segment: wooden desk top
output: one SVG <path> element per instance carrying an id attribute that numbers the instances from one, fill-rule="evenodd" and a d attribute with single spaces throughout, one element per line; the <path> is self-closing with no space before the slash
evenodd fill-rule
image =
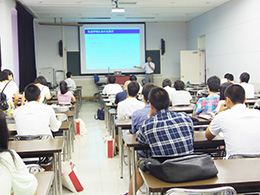
<path id="1" fill-rule="evenodd" d="M 66 114 L 70 119 L 70 117 L 74 117 L 74 111 L 67 111 L 65 112 L 56 112 L 54 113 L 61 114 Z"/>
<path id="2" fill-rule="evenodd" d="M 219 135 L 215 137 L 212 141 L 207 140 L 205 136 L 205 132 L 203 131 L 195 131 L 194 134 L 194 147 L 196 144 L 196 147 L 203 146 L 206 144 L 210 145 L 210 143 L 214 143 L 216 142 L 224 144 L 224 140 L 223 137 L 219 136 Z M 123 133 L 123 138 L 128 148 L 129 147 L 135 147 L 136 151 L 137 150 L 141 148 L 142 149 L 147 149 L 150 147 L 147 145 L 143 145 L 139 144 L 136 140 L 136 134 L 125 133 L 124 135 Z"/>
<path id="3" fill-rule="evenodd" d="M 209 179 L 182 183 L 170 183 L 164 182 L 160 180 L 149 174 L 142 172 L 140 173 L 144 176 L 146 185 L 149 186 L 150 192 L 164 192 L 171 188 L 179 187 L 184 188 L 207 188 L 225 186 L 229 186 L 236 187 L 241 186 L 260 185 L 260 159 L 235 159 L 231 160 L 214 160 L 215 164 L 219 172 L 217 177 Z"/>
<path id="4" fill-rule="evenodd" d="M 45 172 L 41 172 L 36 174 L 35 176 L 38 182 L 37 190 L 37 194 L 42 195 L 48 195 L 49 193 L 50 188 L 53 182 L 54 176 L 54 172 L 52 171 L 47 171 Z"/>
<path id="5" fill-rule="evenodd" d="M 195 107 L 195 104 L 189 104 L 191 105 L 183 106 L 170 106 L 169 109 L 170 111 L 177 112 L 181 112 L 192 113 Z"/>
<path id="6" fill-rule="evenodd" d="M 63 121 L 61 126 L 60 126 L 59 130 L 69 130 L 71 123 L 70 121 Z"/>
<path id="7" fill-rule="evenodd" d="M 16 151 L 20 156 L 29 155 L 33 155 L 48 154 L 52 153 L 61 152 L 62 151 L 63 143 L 63 138 L 60 138 L 58 139 L 37 140 L 21 141 L 9 141 L 8 146 L 9 149 L 12 149 Z"/>

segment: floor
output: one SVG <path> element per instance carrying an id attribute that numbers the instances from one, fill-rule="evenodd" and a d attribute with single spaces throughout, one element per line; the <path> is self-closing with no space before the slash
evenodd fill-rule
<path id="1" fill-rule="evenodd" d="M 84 187 L 84 191 L 77 194 L 83 195 L 119 195 L 127 192 L 129 183 L 128 174 L 128 167 L 124 165 L 124 179 L 120 179 L 119 159 L 118 155 L 112 159 L 106 158 L 105 153 L 105 147 L 103 139 L 107 134 L 108 136 L 108 132 L 105 128 L 105 124 L 104 121 L 95 120 L 94 115 L 100 106 L 98 102 L 84 102 L 80 111 L 79 118 L 85 122 L 86 128 L 84 135 L 76 136 L 75 145 L 75 150 L 72 156 L 72 161 L 76 164 L 76 168 L 80 179 Z M 63 189 L 63 194 L 67 195 L 72 193 L 64 188 Z"/>

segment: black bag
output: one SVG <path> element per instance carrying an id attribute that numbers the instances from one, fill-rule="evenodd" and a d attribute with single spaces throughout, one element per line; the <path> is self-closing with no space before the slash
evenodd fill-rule
<path id="1" fill-rule="evenodd" d="M 5 94 L 4 91 L 6 87 L 9 83 L 10 81 L 5 85 L 5 86 L 1 92 L 0 95 L 0 109 L 4 111 L 8 109 L 9 108 L 9 104 L 7 103 L 7 99 Z"/>
<path id="2" fill-rule="evenodd" d="M 104 120 L 105 118 L 104 113 L 104 109 L 98 109 L 97 112 L 97 114 L 93 117 L 97 120 Z"/>
<path id="3" fill-rule="evenodd" d="M 174 183 L 183 182 L 193 181 L 211 178 L 216 176 L 218 172 L 213 160 L 212 160 L 210 155 L 206 154 L 192 154 L 178 157 L 177 157 L 166 160 L 162 163 L 158 160 L 149 158 L 140 163 L 139 166 L 142 171 L 149 173 L 163 181 L 168 182 Z"/>

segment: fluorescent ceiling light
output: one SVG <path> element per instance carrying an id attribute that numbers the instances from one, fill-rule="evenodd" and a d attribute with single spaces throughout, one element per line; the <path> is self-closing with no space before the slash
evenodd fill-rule
<path id="1" fill-rule="evenodd" d="M 111 12 L 116 13 L 124 13 L 125 11 L 125 9 L 124 8 L 114 7 L 116 8 L 112 8 Z"/>

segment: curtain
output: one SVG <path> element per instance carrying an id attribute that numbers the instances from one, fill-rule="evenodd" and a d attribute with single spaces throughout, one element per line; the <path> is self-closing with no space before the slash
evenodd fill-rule
<path id="1" fill-rule="evenodd" d="M 23 91 L 26 86 L 30 83 L 34 82 L 36 75 L 35 51 L 34 34 L 34 23 L 33 16 L 25 9 L 21 3 L 17 2 L 16 8 L 18 13 L 18 32 L 19 54 L 19 65 L 20 83 L 19 87 L 20 91 Z"/>

